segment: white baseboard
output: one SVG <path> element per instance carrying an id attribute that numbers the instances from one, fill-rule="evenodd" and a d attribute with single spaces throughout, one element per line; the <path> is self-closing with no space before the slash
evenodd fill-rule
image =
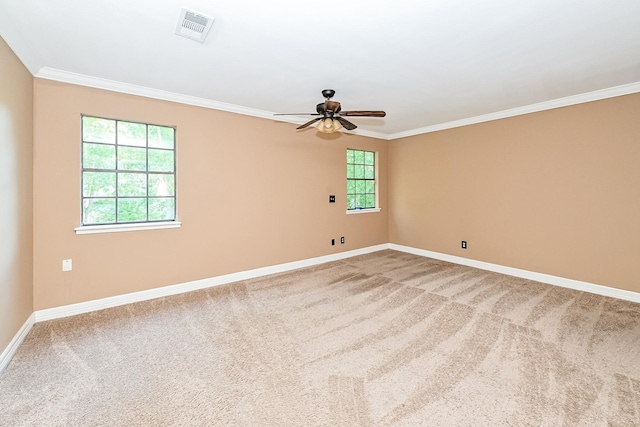
<path id="1" fill-rule="evenodd" d="M 586 282 L 525 270 L 465 258 L 411 247 L 394 244 L 388 244 L 390 249 L 467 266 L 517 277 L 572 289 L 634 302 L 640 302 L 640 293 L 604 286 Z"/>
<path id="2" fill-rule="evenodd" d="M 35 322 L 50 320 L 143 301 L 202 289 L 298 269 L 387 249 L 394 250 L 504 274 L 558 286 L 634 302 L 640 302 L 640 294 L 635 292 L 530 271 L 500 265 L 396 244 L 381 244 L 355 250 L 250 270 L 137 292 L 41 310 L 35 311 Z"/>
<path id="3" fill-rule="evenodd" d="M 329 255 L 328 255 L 240 272 L 168 286 L 95 300 L 35 311 L 35 321 L 38 322 L 60 318 L 142 301 L 188 292 L 268 275 L 307 267 L 369 253 L 389 248 L 388 243 Z"/>
<path id="4" fill-rule="evenodd" d="M 1 374 L 8 365 L 18 349 L 34 325 L 35 323 L 35 313 L 32 313 L 16 334 L 9 344 L 5 349 L 0 356 L 0 372 Z"/>
<path id="5" fill-rule="evenodd" d="M 199 280 L 96 300 L 35 311 L 24 324 L 0 356 L 0 373 L 4 370 L 35 323 L 89 312 L 103 309 L 197 290 L 230 283 L 303 268 L 387 249 L 408 253 L 481 269 L 572 289 L 634 302 L 640 302 L 640 293 L 534 272 L 411 247 L 391 243 L 377 245 L 350 251 L 281 264 Z"/>

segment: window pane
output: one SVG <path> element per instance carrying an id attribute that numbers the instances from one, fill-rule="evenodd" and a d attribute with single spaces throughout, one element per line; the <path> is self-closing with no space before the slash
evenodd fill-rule
<path id="1" fill-rule="evenodd" d="M 122 197 L 133 196 L 145 196 L 147 187 L 147 175 L 140 173 L 118 173 L 118 196 Z"/>
<path id="2" fill-rule="evenodd" d="M 126 199 L 118 198 L 118 222 L 128 222 L 147 221 L 147 198 L 131 198 Z"/>
<path id="3" fill-rule="evenodd" d="M 83 141 L 88 142 L 95 142 L 111 144 L 115 144 L 115 120 L 111 120 L 84 116 L 82 119 L 82 125 Z"/>
<path id="4" fill-rule="evenodd" d="M 372 152 L 365 152 L 364 155 L 364 163 L 367 165 L 374 165 L 374 153 Z"/>
<path id="5" fill-rule="evenodd" d="M 149 147 L 161 148 L 174 149 L 174 135 L 175 129 L 168 127 L 148 125 L 148 129 Z"/>
<path id="6" fill-rule="evenodd" d="M 89 224 L 112 223 L 116 221 L 115 208 L 116 203 L 114 198 L 104 198 L 100 199 L 83 199 L 83 224 Z"/>
<path id="7" fill-rule="evenodd" d="M 115 146 L 98 144 L 84 143 L 83 146 L 83 167 L 86 169 L 115 169 Z"/>
<path id="8" fill-rule="evenodd" d="M 355 207 L 355 195 L 348 195 L 347 198 L 347 209 L 354 209 Z"/>
<path id="9" fill-rule="evenodd" d="M 375 181 L 366 181 L 366 193 L 375 193 Z"/>
<path id="10" fill-rule="evenodd" d="M 146 171 L 146 148 L 134 148 L 130 147 L 118 146 L 118 169 L 125 170 L 131 170 Z"/>
<path id="11" fill-rule="evenodd" d="M 175 154 L 175 129 L 172 127 L 82 116 L 82 202 L 83 224 L 96 224 L 138 222 L 162 220 L 175 220 L 176 201 Z M 153 210 L 149 216 L 149 209 Z"/>
<path id="12" fill-rule="evenodd" d="M 360 150 L 353 150 L 347 149 L 347 209 L 362 209 L 375 207 L 375 152 Z"/>
<path id="13" fill-rule="evenodd" d="M 175 196 L 175 187 L 174 176 L 166 174 L 149 174 L 148 189 L 148 196 Z"/>
<path id="14" fill-rule="evenodd" d="M 115 172 L 83 172 L 82 180 L 83 188 L 83 197 L 115 197 L 116 180 L 116 176 Z"/>
<path id="15" fill-rule="evenodd" d="M 352 194 L 355 193 L 356 180 L 348 180 L 347 183 L 347 192 L 348 194 Z"/>
<path id="16" fill-rule="evenodd" d="M 355 166 L 353 165 L 347 165 L 347 178 L 355 178 Z"/>
<path id="17" fill-rule="evenodd" d="M 368 179 L 374 179 L 374 166 L 365 166 L 365 178 Z"/>
<path id="18" fill-rule="evenodd" d="M 174 151 L 149 149 L 148 151 L 149 165 L 148 163 L 149 171 L 168 172 L 174 172 Z"/>
<path id="19" fill-rule="evenodd" d="M 118 121 L 118 144 L 127 145 L 139 146 L 146 147 L 146 125 L 144 124 Z"/>
<path id="20" fill-rule="evenodd" d="M 352 150 L 347 150 L 347 163 L 354 163 L 354 151 Z"/>
<path id="21" fill-rule="evenodd" d="M 375 196 L 371 194 L 367 194 L 365 197 L 365 207 L 370 208 L 376 207 L 375 206 Z"/>
<path id="22" fill-rule="evenodd" d="M 149 220 L 171 220 L 175 219 L 175 202 L 174 198 L 149 198 Z"/>

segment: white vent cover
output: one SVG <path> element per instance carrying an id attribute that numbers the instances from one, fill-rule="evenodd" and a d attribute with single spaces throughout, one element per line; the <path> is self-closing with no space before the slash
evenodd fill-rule
<path id="1" fill-rule="evenodd" d="M 213 23 L 214 19 L 200 13 L 183 8 L 182 7 L 175 32 L 178 35 L 202 42 L 204 41 Z"/>

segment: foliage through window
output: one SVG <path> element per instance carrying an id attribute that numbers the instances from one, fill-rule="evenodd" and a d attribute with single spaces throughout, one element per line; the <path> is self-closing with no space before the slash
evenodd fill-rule
<path id="1" fill-rule="evenodd" d="M 176 219 L 175 163 L 175 129 L 171 127 L 131 122 L 82 115 L 82 225 L 114 224 L 161 221 L 172 221 Z"/>
<path id="2" fill-rule="evenodd" d="M 376 208 L 375 181 L 375 152 L 347 149 L 347 209 L 350 210 Z"/>

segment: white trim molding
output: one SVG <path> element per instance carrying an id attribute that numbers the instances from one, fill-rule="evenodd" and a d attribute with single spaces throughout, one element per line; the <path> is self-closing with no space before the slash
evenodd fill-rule
<path id="1" fill-rule="evenodd" d="M 389 244 L 390 249 L 412 254 L 476 268 L 508 275 L 530 280 L 590 293 L 640 303 L 640 293 L 600 285 L 531 271 L 460 257 L 396 244 Z"/>
<path id="2" fill-rule="evenodd" d="M 389 249 L 476 268 L 590 293 L 640 303 L 640 293 L 534 272 L 451 255 L 395 244 L 390 243 L 376 245 L 359 249 L 281 264 L 168 286 L 95 300 L 35 311 L 24 324 L 0 356 L 0 373 L 5 369 L 35 323 L 99 310 L 212 287 L 307 267 Z"/>
<path id="3" fill-rule="evenodd" d="M 264 111 L 192 96 L 132 84 L 55 69 L 47 67 L 42 67 L 34 77 L 38 78 L 50 80 L 121 93 L 168 101 L 201 107 L 274 120 L 279 121 L 285 121 L 278 118 L 279 116 L 274 117 L 272 113 Z"/>
<path id="4" fill-rule="evenodd" d="M 633 83 L 576 95 L 556 99 L 506 110 L 433 125 L 402 132 L 395 133 L 387 135 L 387 139 L 391 140 L 429 133 L 475 124 L 549 110 L 584 103 L 606 99 L 640 92 L 640 82 Z"/>
<path id="5" fill-rule="evenodd" d="M 220 102 L 208 99 L 171 92 L 127 83 L 60 70 L 47 67 L 42 67 L 34 77 L 39 78 L 121 93 L 168 101 L 205 108 L 245 115 L 274 121 L 298 124 L 303 124 L 308 120 L 293 116 L 277 116 L 272 112 Z M 345 133 L 386 140 L 388 136 L 382 133 L 360 129 L 356 129 Z"/>
<path id="6" fill-rule="evenodd" d="M 212 287 L 255 278 L 277 273 L 285 272 L 360 255 L 388 249 L 388 243 L 364 248 L 292 262 L 271 266 L 204 279 L 131 293 L 68 305 L 35 311 L 35 321 L 38 322 L 71 316 L 123 305 L 138 302 L 154 299 Z"/>
<path id="7" fill-rule="evenodd" d="M 32 313 L 16 334 L 9 344 L 5 349 L 0 356 L 0 373 L 2 373 L 6 367 L 7 367 L 20 346 L 28 334 L 31 330 L 35 323 L 35 313 Z"/>
<path id="8" fill-rule="evenodd" d="M 181 227 L 182 223 L 178 221 L 168 221 L 164 222 L 151 222 L 141 223 L 119 224 L 97 225 L 75 227 L 76 234 L 87 234 L 106 233 L 117 232 L 136 231 L 158 229 L 178 228 Z"/>
<path id="9" fill-rule="evenodd" d="M 517 277 L 572 289 L 634 302 L 640 302 L 640 293 L 549 275 L 436 252 L 395 244 L 382 244 L 364 248 L 292 262 L 275 265 L 178 284 L 68 305 L 35 311 L 35 322 L 39 322 L 81 314 L 99 310 L 188 292 L 293 270 L 387 249 L 408 253 Z"/>
<path id="10" fill-rule="evenodd" d="M 276 121 L 302 125 L 307 120 L 294 116 L 275 116 L 273 112 L 265 111 L 172 92 L 96 77 L 46 67 L 42 67 L 34 76 L 39 78 L 134 95 L 234 113 Z M 392 140 L 449 129 L 532 113 L 625 95 L 636 93 L 640 92 L 640 82 L 627 84 L 523 106 L 481 115 L 390 134 L 361 129 L 360 128 L 344 133 L 385 140 Z"/>
<path id="11" fill-rule="evenodd" d="M 356 209 L 348 210 L 347 209 L 346 214 L 350 215 L 355 214 L 376 213 L 381 211 L 381 208 L 367 208 L 365 209 Z"/>

